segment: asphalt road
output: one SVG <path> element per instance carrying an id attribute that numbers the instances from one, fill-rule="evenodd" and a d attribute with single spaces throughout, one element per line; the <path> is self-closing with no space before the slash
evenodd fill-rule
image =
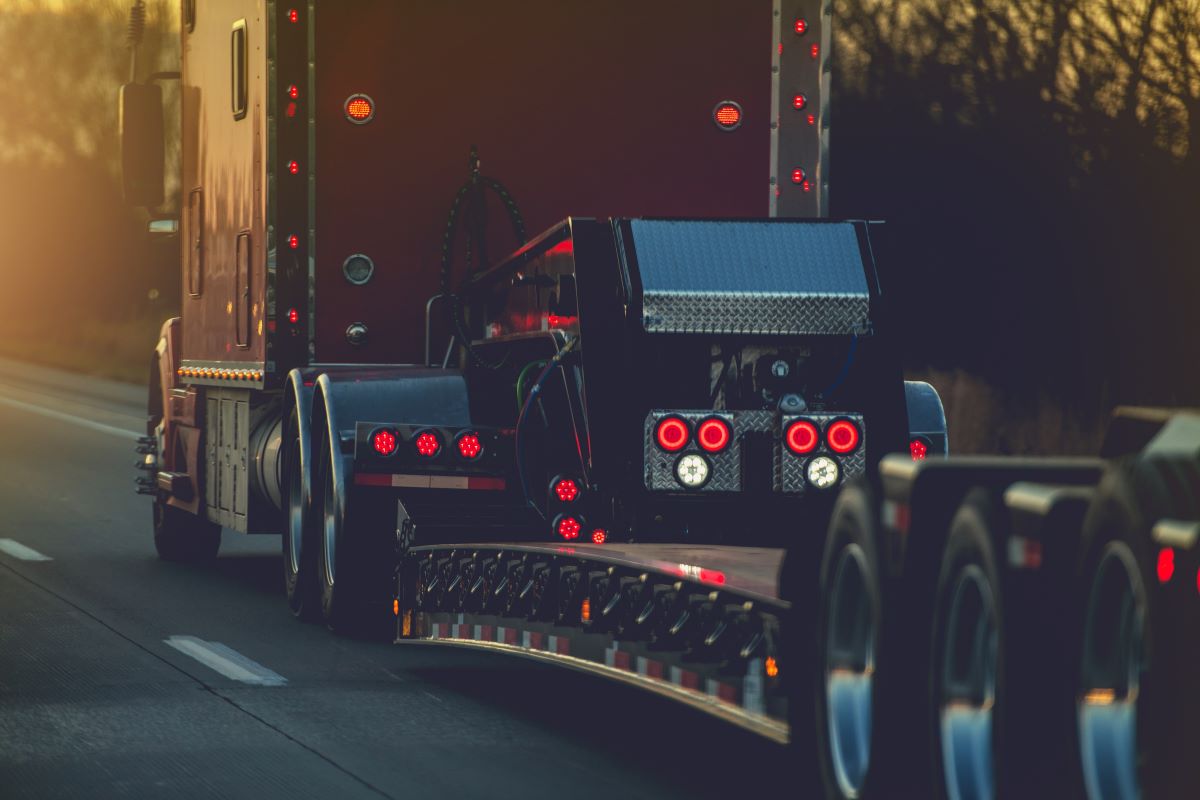
<path id="1" fill-rule="evenodd" d="M 283 600 L 278 537 L 226 533 L 216 566 L 197 568 L 158 562 L 151 539 L 149 499 L 134 494 L 134 439 L 143 427 L 145 390 L 0 360 L 0 797 L 297 797 L 488 798 L 739 797 L 775 793 L 788 783 L 784 748 L 638 689 L 512 657 L 434 646 L 350 640 L 292 619 Z"/>

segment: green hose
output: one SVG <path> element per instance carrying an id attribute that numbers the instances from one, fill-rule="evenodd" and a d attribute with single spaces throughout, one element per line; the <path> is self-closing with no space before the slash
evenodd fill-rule
<path id="1" fill-rule="evenodd" d="M 524 367 L 519 374 L 516 383 L 516 396 L 518 413 L 523 406 L 525 401 L 524 384 L 530 373 L 536 369 L 544 368 L 548 362 L 544 361 L 532 361 Z"/>

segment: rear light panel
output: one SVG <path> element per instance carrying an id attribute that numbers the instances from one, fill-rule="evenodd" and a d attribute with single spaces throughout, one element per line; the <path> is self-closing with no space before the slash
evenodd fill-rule
<path id="1" fill-rule="evenodd" d="M 515 463 L 513 431 L 494 428 L 467 428 L 376 422 L 360 422 L 356 424 L 354 457 L 356 473 L 424 474 L 493 476 L 508 479 Z"/>
<path id="2" fill-rule="evenodd" d="M 737 422 L 742 416 L 724 412 L 702 411 L 663 411 L 652 411 L 647 417 L 644 429 L 645 485 L 649 490 L 682 493 L 736 492 L 741 489 L 741 448 L 739 444 Z M 762 423 L 770 425 L 770 412 L 762 412 Z"/>
<path id="3" fill-rule="evenodd" d="M 783 418 L 783 429 L 785 434 L 781 443 L 781 473 L 779 477 L 779 489 L 785 493 L 802 493 L 835 488 L 849 478 L 864 474 L 866 470 L 866 428 L 861 414 L 846 413 L 842 414 L 812 414 Z M 834 471 L 823 459 L 830 459 L 836 467 Z M 834 475 L 834 481 L 829 482 L 829 475 Z"/>

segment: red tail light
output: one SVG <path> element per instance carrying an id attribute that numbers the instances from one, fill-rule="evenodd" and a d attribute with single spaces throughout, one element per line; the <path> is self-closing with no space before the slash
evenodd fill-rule
<path id="1" fill-rule="evenodd" d="M 430 431 L 426 431 L 421 433 L 415 438 L 414 443 L 415 448 L 420 456 L 430 458 L 436 456 L 440 451 L 442 446 L 440 438 L 434 433 Z"/>
<path id="2" fill-rule="evenodd" d="M 731 437 L 731 432 L 728 424 L 722 419 L 713 417 L 702 422 L 697 431 L 697 440 L 701 448 L 709 452 L 718 452 L 724 450 L 729 444 Z"/>
<path id="3" fill-rule="evenodd" d="M 921 439 L 917 438 L 910 441 L 910 455 L 914 461 L 918 461 L 926 459 L 928 452 L 928 445 Z"/>
<path id="4" fill-rule="evenodd" d="M 366 95 L 360 93 L 349 96 L 344 104 L 344 111 L 347 118 L 352 122 L 362 124 L 371 121 L 375 113 L 375 108 L 372 99 Z"/>
<path id="5" fill-rule="evenodd" d="M 713 112 L 713 116 L 714 120 L 720 129 L 728 131 L 734 130 L 741 125 L 743 113 L 740 105 L 732 101 L 723 101 L 716 106 Z"/>
<path id="6" fill-rule="evenodd" d="M 789 426 L 786 433 L 786 442 L 789 449 L 797 455 L 805 455 L 815 450 L 819 442 L 819 433 L 816 427 L 812 422 L 805 420 L 798 420 Z"/>
<path id="7" fill-rule="evenodd" d="M 809 27 L 805 18 L 797 18 L 794 22 L 794 31 L 796 35 L 804 35 Z"/>
<path id="8" fill-rule="evenodd" d="M 1168 547 L 1160 550 L 1158 555 L 1156 569 L 1157 576 L 1160 583 L 1167 583 L 1173 576 L 1175 569 L 1175 553 L 1173 548 Z"/>
<path id="9" fill-rule="evenodd" d="M 578 539 L 583 525 L 575 517 L 567 516 L 561 516 L 555 522 L 555 531 L 563 540 L 570 541 Z"/>
<path id="10" fill-rule="evenodd" d="M 396 435 L 392 432 L 388 430 L 380 430 L 373 433 L 372 441 L 374 449 L 382 456 L 390 456 L 396 451 L 398 442 Z"/>
<path id="11" fill-rule="evenodd" d="M 806 180 L 806 172 L 801 168 L 795 168 L 791 174 L 791 179 L 794 184 L 804 184 Z"/>
<path id="12" fill-rule="evenodd" d="M 464 459 L 471 460 L 476 459 L 482 452 L 482 443 L 478 435 L 473 432 L 466 432 L 459 435 L 456 440 L 456 446 L 460 454 Z"/>
<path id="13" fill-rule="evenodd" d="M 839 454 L 848 454 L 857 448 L 860 440 L 859 430 L 854 424 L 846 420 L 839 420 L 830 425 L 826 433 L 826 440 L 830 449 Z"/>
<path id="14" fill-rule="evenodd" d="M 290 174 L 295 175 L 299 173 L 299 163 L 294 160 L 288 162 L 287 168 Z"/>
<path id="15" fill-rule="evenodd" d="M 808 102 L 806 96 L 801 93 L 797 93 L 793 97 L 792 105 L 795 110 L 804 110 L 807 106 Z"/>
<path id="16" fill-rule="evenodd" d="M 656 439 L 659 446 L 667 452 L 677 452 L 686 446 L 690 437 L 690 432 L 686 423 L 678 417 L 666 417 L 659 421 L 656 430 Z"/>
<path id="17" fill-rule="evenodd" d="M 602 544 L 606 542 L 608 534 L 604 529 L 595 529 L 592 533 L 592 541 L 596 544 Z"/>
<path id="18" fill-rule="evenodd" d="M 580 495 L 580 490 L 578 485 L 573 479 L 565 478 L 557 481 L 554 486 L 554 491 L 560 501 L 566 503 L 572 502 Z"/>
<path id="19" fill-rule="evenodd" d="M 293 8 L 288 11 L 288 20 L 292 23 L 297 23 L 299 20 L 299 14 L 298 10 Z"/>

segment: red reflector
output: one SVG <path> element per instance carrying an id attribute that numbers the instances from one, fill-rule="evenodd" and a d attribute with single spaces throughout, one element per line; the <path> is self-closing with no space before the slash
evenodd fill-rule
<path id="1" fill-rule="evenodd" d="M 286 109 L 286 116 L 293 119 L 296 115 L 298 108 L 297 103 L 293 102 L 288 102 Z"/>
<path id="2" fill-rule="evenodd" d="M 811 126 L 815 126 L 816 120 L 815 114 L 809 113 L 806 118 L 807 124 Z"/>
<path id="3" fill-rule="evenodd" d="M 1175 570 L 1175 553 L 1173 548 L 1166 547 L 1159 551 L 1156 568 L 1157 576 L 1160 583 L 1167 583 L 1172 577 Z"/>
<path id="4" fill-rule="evenodd" d="M 795 110 L 802 110 L 806 108 L 808 104 L 807 98 L 804 94 L 798 93 L 793 96 L 792 105 Z"/>
<path id="5" fill-rule="evenodd" d="M 812 452 L 817 446 L 819 439 L 819 434 L 815 424 L 806 420 L 799 420 L 790 425 L 786 433 L 786 440 L 788 448 L 793 452 L 799 455 L 803 455 Z"/>
<path id="6" fill-rule="evenodd" d="M 721 129 L 726 130 L 733 130 L 740 126 L 742 119 L 742 110 L 739 104 L 730 101 L 726 101 L 718 104 L 713 113 L 714 120 Z"/>
<path id="7" fill-rule="evenodd" d="M 597 529 L 592 532 L 592 541 L 596 544 L 604 544 L 607 540 L 607 532 L 602 529 Z"/>
<path id="8" fill-rule="evenodd" d="M 566 503 L 573 502 L 578 496 L 580 492 L 578 484 L 573 479 L 562 479 L 557 481 L 554 487 L 554 491 L 560 501 Z"/>
<path id="9" fill-rule="evenodd" d="M 298 85 L 292 84 L 288 86 L 287 92 L 287 96 L 292 99 L 298 99 L 299 95 L 299 90 Z"/>
<path id="10" fill-rule="evenodd" d="M 826 439 L 830 449 L 839 454 L 845 454 L 851 452 L 858 446 L 860 438 L 858 428 L 851 422 L 844 420 L 839 420 L 830 425 L 826 433 Z"/>
<path id="11" fill-rule="evenodd" d="M 807 22 L 805 18 L 797 18 L 794 23 L 794 31 L 796 35 L 804 35 L 808 28 Z"/>
<path id="12" fill-rule="evenodd" d="M 391 431 L 385 430 L 381 430 L 374 433 L 373 438 L 373 444 L 374 448 L 380 455 L 389 456 L 395 452 L 397 447 L 397 438 Z"/>
<path id="13" fill-rule="evenodd" d="M 568 516 L 563 516 L 558 519 L 555 524 L 555 529 L 557 533 L 562 539 L 570 541 L 578 538 L 582 527 L 580 522 L 576 518 Z"/>
<path id="14" fill-rule="evenodd" d="M 804 180 L 801 185 L 803 191 L 807 193 L 810 192 L 812 187 L 810 181 Z"/>
<path id="15" fill-rule="evenodd" d="M 913 439 L 910 443 L 910 455 L 914 461 L 924 460 L 927 456 L 928 451 L 928 447 L 925 442 L 920 439 Z"/>
<path id="16" fill-rule="evenodd" d="M 658 423 L 656 434 L 657 443 L 664 451 L 673 452 L 681 450 L 687 443 L 689 439 L 689 430 L 685 422 L 677 417 L 666 417 Z"/>
<path id="17" fill-rule="evenodd" d="M 373 101 L 368 96 L 361 94 L 356 94 L 350 96 L 346 101 L 344 106 L 345 114 L 352 122 L 359 123 L 364 123 L 370 121 L 373 117 L 375 112 Z"/>
<path id="18" fill-rule="evenodd" d="M 716 570 L 700 569 L 699 572 L 699 578 L 701 581 L 715 584 L 724 584 L 726 579 L 725 573 Z"/>
<path id="19" fill-rule="evenodd" d="M 701 423 L 697 431 L 697 439 L 702 449 L 711 452 L 718 452 L 726 448 L 731 438 L 731 432 L 727 423 L 719 418 L 711 418 Z"/>
<path id="20" fill-rule="evenodd" d="M 287 168 L 290 174 L 295 175 L 299 173 L 299 165 L 297 161 L 293 160 L 288 162 Z"/>
<path id="21" fill-rule="evenodd" d="M 299 13 L 297 9 L 290 9 L 288 12 L 288 20 L 292 23 L 297 23 L 299 19 Z"/>
<path id="22" fill-rule="evenodd" d="M 815 43 L 811 45 L 810 52 L 811 58 L 815 60 L 819 57 L 820 51 L 819 44 Z"/>
<path id="23" fill-rule="evenodd" d="M 441 448 L 441 442 L 438 436 L 434 432 L 426 431 L 419 434 L 414 441 L 414 444 L 418 454 L 424 457 L 432 457 L 437 455 Z"/>
<path id="24" fill-rule="evenodd" d="M 457 439 L 456 445 L 460 454 L 464 459 L 471 460 L 477 458 L 480 454 L 482 450 L 482 444 L 478 435 L 472 432 L 462 433 Z"/>
<path id="25" fill-rule="evenodd" d="M 791 174 L 791 179 L 794 184 L 802 184 L 806 182 L 806 172 L 801 168 L 795 168 Z"/>
<path id="26" fill-rule="evenodd" d="M 294 324 L 299 321 L 299 311 L 295 308 L 290 308 L 287 313 L 287 318 L 290 323 Z"/>

